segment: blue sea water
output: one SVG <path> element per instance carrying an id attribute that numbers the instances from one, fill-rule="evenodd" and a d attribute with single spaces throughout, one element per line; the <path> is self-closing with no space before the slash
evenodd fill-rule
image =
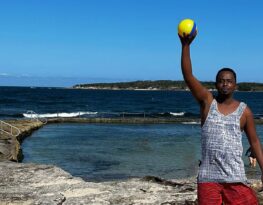
<path id="1" fill-rule="evenodd" d="M 23 118 L 27 111 L 32 110 L 39 114 L 53 114 L 64 113 L 68 114 L 79 113 L 87 113 L 82 117 L 115 116 L 120 116 L 124 113 L 129 115 L 144 116 L 144 114 L 154 117 L 166 117 L 177 116 L 183 114 L 184 117 L 199 117 L 199 108 L 192 96 L 190 92 L 182 91 L 143 91 L 107 90 L 83 90 L 73 89 L 51 88 L 10 87 L 0 87 L 0 93 L 1 97 L 0 102 L 0 118 Z M 263 101 L 263 92 L 236 92 L 235 97 L 238 99 L 243 101 L 249 105 L 256 117 L 263 117 L 263 111 L 262 107 Z"/>
<path id="2" fill-rule="evenodd" d="M 53 163 L 58 165 L 76 176 L 80 176 L 87 180 L 106 180 L 119 179 L 149 175 L 159 176 L 169 178 L 192 176 L 197 169 L 200 154 L 199 149 L 199 131 L 198 126 L 180 125 L 176 124 L 172 125 L 163 124 L 135 125 L 99 124 L 65 124 L 61 125 L 49 125 L 36 132 L 22 144 L 25 156 L 25 162 Z"/>
<path id="3" fill-rule="evenodd" d="M 22 143 L 22 147 L 24 155 L 24 162 L 32 162 L 58 165 L 75 176 L 79 176 L 90 181 L 98 181 L 122 179 L 152 175 L 169 179 L 196 176 L 200 157 L 200 125 L 196 124 L 135 124 L 49 124 L 36 131 Z M 77 113 L 84 113 L 79 117 L 111 117 L 127 116 L 176 117 L 189 117 L 198 119 L 199 109 L 190 92 L 178 91 L 128 91 L 106 90 L 81 90 L 54 88 L 0 87 L 0 118 L 4 120 L 10 118 L 23 118 L 29 109 L 41 115 L 50 116 L 56 114 L 73 116 Z M 262 105 L 263 101 L 263 92 L 237 92 L 234 97 L 247 103 L 255 114 L 256 118 L 263 117 Z M 259 169 L 252 169 L 248 167 L 246 157 L 244 156 L 247 174 L 251 177 L 259 176 Z M 259 137 L 263 136 L 263 125 L 257 126 Z M 248 143 L 245 137 L 243 139 L 244 149 L 248 148 Z"/>
<path id="4" fill-rule="evenodd" d="M 168 179 L 182 178 L 196 176 L 200 157 L 200 125 L 170 124 L 128 125 L 108 124 L 50 124 L 35 132 L 23 142 L 22 150 L 25 156 L 24 162 L 33 162 L 58 165 L 75 176 L 79 176 L 88 181 L 99 181 L 123 179 L 134 177 L 142 177 L 148 175 L 157 176 Z M 243 156 L 249 177 L 259 177 L 260 173 L 260 169 L 254 169 L 249 167 L 247 157 Z M 263 126 L 256 126 L 262 142 L 263 130 Z M 249 147 L 246 137 L 244 135 L 243 140 L 244 151 Z"/>

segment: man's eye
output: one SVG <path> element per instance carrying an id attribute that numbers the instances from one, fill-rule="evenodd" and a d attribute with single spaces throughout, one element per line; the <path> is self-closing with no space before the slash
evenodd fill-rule
<path id="1" fill-rule="evenodd" d="M 220 80 L 219 83 L 233 83 L 233 81 L 231 80 Z"/>

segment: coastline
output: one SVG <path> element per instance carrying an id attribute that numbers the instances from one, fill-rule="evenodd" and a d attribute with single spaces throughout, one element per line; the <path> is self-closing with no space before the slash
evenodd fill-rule
<path id="1" fill-rule="evenodd" d="M 22 119 L 8 120 L 5 121 L 19 128 L 21 132 L 16 138 L 0 133 L 0 165 L 0 198 L 1 204 L 197 204 L 196 199 L 196 181 L 195 177 L 186 179 L 176 180 L 165 180 L 152 176 L 147 176 L 140 179 L 136 178 L 125 180 L 94 183 L 96 182 L 86 182 L 80 178 L 71 176 L 70 174 L 55 166 L 20 163 L 23 157 L 20 145 L 26 137 L 36 130 L 44 126 L 43 122 Z M 85 118 L 55 118 L 48 120 L 48 123 L 62 123 L 66 122 L 75 123 L 182 123 L 186 119 L 175 120 L 162 120 L 154 118 L 93 118 L 89 119 Z M 251 184 L 257 192 L 261 205 L 263 202 L 263 193 L 259 192 L 260 184 L 259 180 L 251 180 Z"/>
<path id="2" fill-rule="evenodd" d="M 189 89 L 185 82 L 181 80 L 153 80 L 155 81 L 149 80 L 140 80 L 136 81 L 124 82 L 100 83 L 95 83 L 77 84 L 72 86 L 72 88 L 81 89 L 85 89 L 118 90 L 146 90 L 148 91 L 152 90 L 156 90 L 185 91 L 189 91 Z M 262 83 L 250 82 L 240 82 L 236 85 L 238 85 L 238 90 L 243 91 L 263 91 L 263 85 Z M 211 81 L 201 81 L 201 82 L 205 87 L 211 91 L 216 91 L 215 86 L 215 82 Z"/>

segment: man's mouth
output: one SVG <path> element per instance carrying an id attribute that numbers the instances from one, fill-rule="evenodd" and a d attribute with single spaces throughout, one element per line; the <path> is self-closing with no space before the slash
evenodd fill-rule
<path id="1" fill-rule="evenodd" d="M 222 91 L 223 93 L 227 93 L 228 91 L 228 89 L 227 88 L 223 88 Z"/>

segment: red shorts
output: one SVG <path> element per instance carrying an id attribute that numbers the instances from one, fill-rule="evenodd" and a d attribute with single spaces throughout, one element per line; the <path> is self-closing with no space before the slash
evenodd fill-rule
<path id="1" fill-rule="evenodd" d="M 249 187 L 244 184 L 240 183 L 212 183 L 208 182 L 210 183 L 198 183 L 198 204 L 201 205 L 222 205 L 222 202 L 224 202 L 224 205 L 258 205 L 258 201 L 256 196 L 253 190 Z"/>

